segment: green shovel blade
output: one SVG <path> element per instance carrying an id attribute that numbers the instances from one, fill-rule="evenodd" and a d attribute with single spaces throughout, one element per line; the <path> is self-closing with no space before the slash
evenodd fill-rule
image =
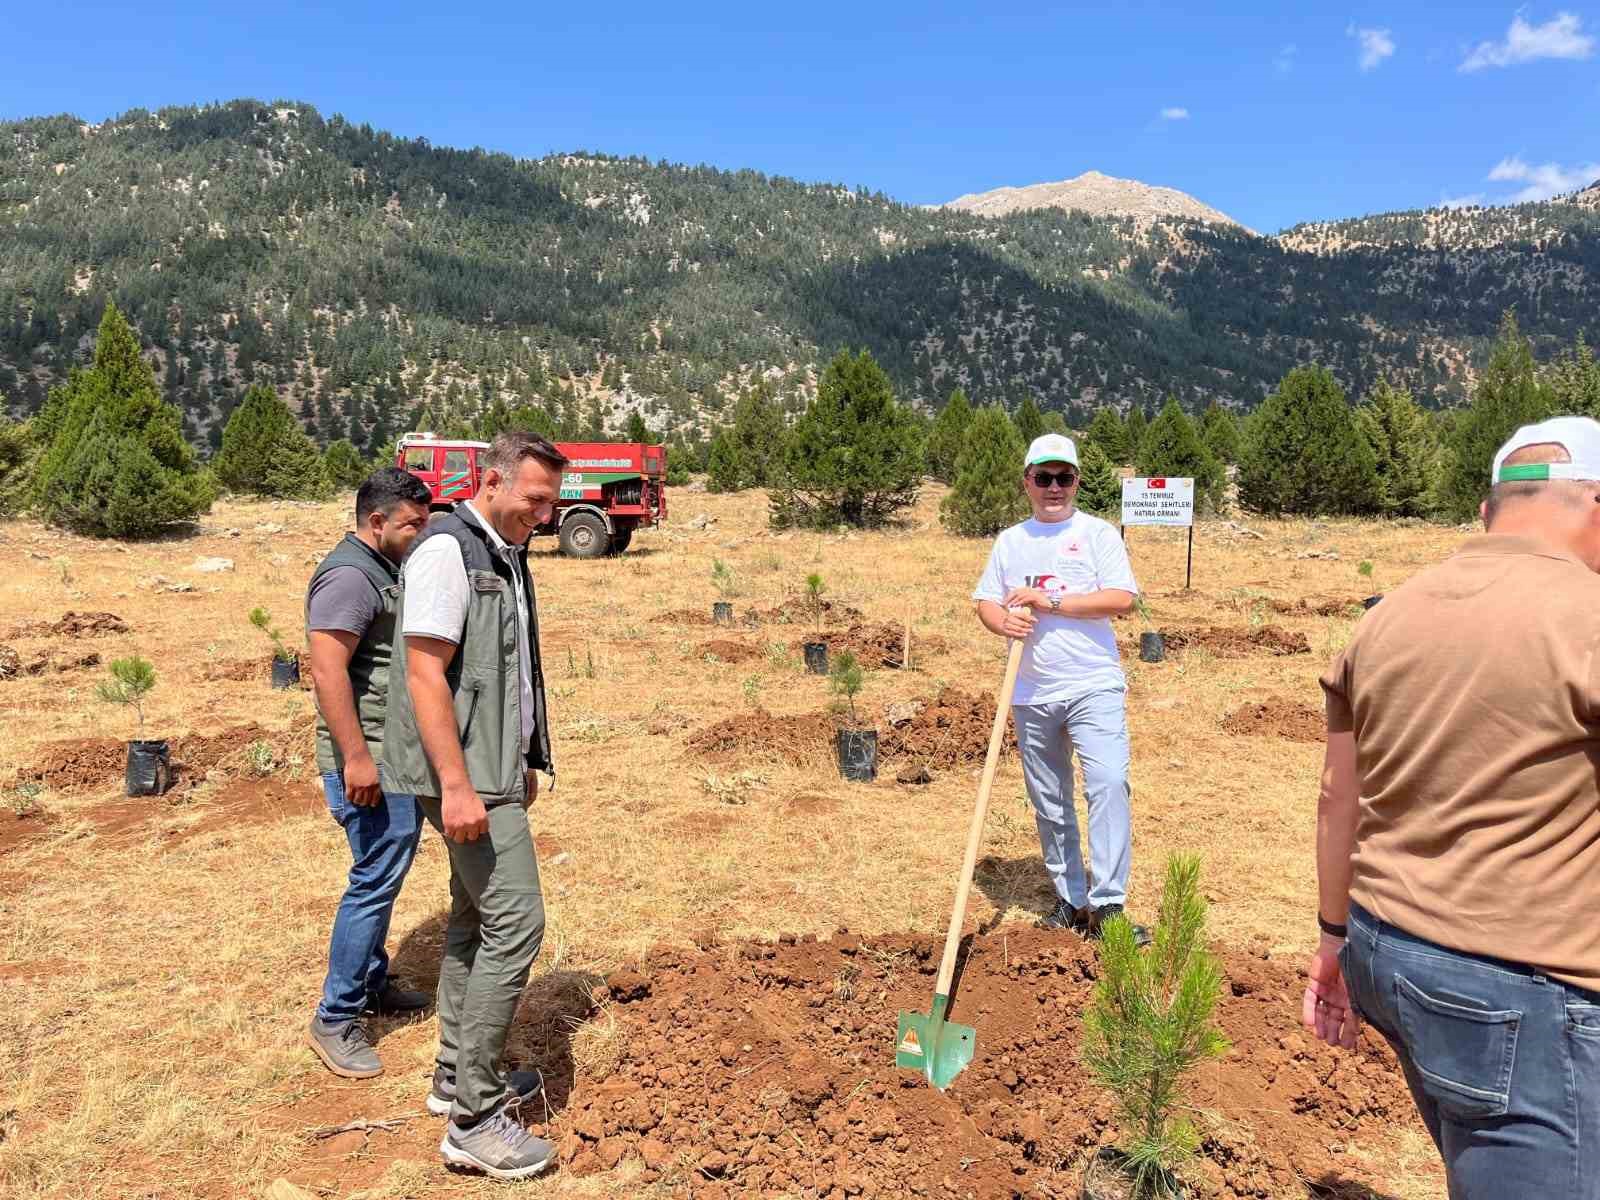
<path id="1" fill-rule="evenodd" d="M 944 1020 L 950 999 L 944 995 L 935 995 L 930 1013 L 904 1012 L 899 1013 L 896 1047 L 896 1065 L 922 1073 L 933 1086 L 942 1091 L 971 1061 L 975 1048 L 975 1030 L 971 1027 Z"/>

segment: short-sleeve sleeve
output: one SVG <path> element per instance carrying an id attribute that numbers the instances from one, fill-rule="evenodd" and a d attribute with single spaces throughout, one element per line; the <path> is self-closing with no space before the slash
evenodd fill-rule
<path id="1" fill-rule="evenodd" d="M 1345 652 L 1341 652 L 1330 665 L 1319 680 L 1324 696 L 1328 733 L 1352 732 L 1354 728 L 1353 707 L 1349 684 L 1350 673 L 1347 647 Z"/>
<path id="2" fill-rule="evenodd" d="M 1116 589 L 1138 594 L 1139 590 L 1131 567 L 1131 563 L 1123 539 L 1110 524 L 1106 523 L 1101 526 L 1093 543 L 1098 587 L 1102 589 Z"/>
<path id="3" fill-rule="evenodd" d="M 426 538 L 408 558 L 403 569 L 404 591 L 402 635 L 439 638 L 459 645 L 464 631 L 470 594 L 469 583 L 460 547 L 453 537 L 442 534 Z"/>
<path id="4" fill-rule="evenodd" d="M 353 566 L 340 566 L 331 569 L 313 581 L 309 591 L 307 605 L 307 628 L 311 631 L 335 631 L 363 635 L 382 610 L 382 599 L 363 571 Z"/>
<path id="5" fill-rule="evenodd" d="M 1005 583 L 1004 545 L 1002 539 L 997 537 L 985 568 L 972 595 L 974 601 L 988 600 L 997 604 L 1003 603 L 1008 590 Z"/>

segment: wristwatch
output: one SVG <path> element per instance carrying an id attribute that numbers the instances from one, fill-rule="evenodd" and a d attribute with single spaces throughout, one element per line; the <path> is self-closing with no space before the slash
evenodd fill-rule
<path id="1" fill-rule="evenodd" d="M 1059 613 L 1060 605 L 1060 599 L 1059 595 L 1050 597 L 1050 608 L 1053 613 Z"/>

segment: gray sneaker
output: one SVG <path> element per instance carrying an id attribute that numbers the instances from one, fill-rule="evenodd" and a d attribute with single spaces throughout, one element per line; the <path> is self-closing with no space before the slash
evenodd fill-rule
<path id="1" fill-rule="evenodd" d="M 463 1131 L 453 1121 L 448 1124 L 439 1151 L 448 1166 L 480 1171 L 494 1179 L 513 1180 L 527 1178 L 542 1172 L 555 1158 L 555 1147 L 548 1141 L 533 1136 L 514 1120 L 505 1105 L 469 1129 Z"/>
<path id="2" fill-rule="evenodd" d="M 544 1083 L 542 1074 L 538 1069 L 509 1071 L 506 1076 L 507 1088 L 504 1103 L 514 1107 L 543 1092 Z M 441 1067 L 436 1067 L 431 1088 L 425 1102 L 427 1110 L 435 1116 L 449 1116 L 456 1093 L 456 1079 Z"/>
<path id="3" fill-rule="evenodd" d="M 383 1066 L 362 1022 L 356 1019 L 345 1022 L 326 1023 L 314 1016 L 308 1031 L 309 1045 L 328 1068 L 337 1075 L 348 1078 L 369 1078 L 382 1074 Z"/>

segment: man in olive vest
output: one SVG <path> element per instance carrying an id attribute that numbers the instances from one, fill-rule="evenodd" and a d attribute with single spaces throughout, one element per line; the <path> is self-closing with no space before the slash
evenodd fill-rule
<path id="1" fill-rule="evenodd" d="M 429 1109 L 451 1116 L 440 1149 L 446 1162 L 508 1180 L 536 1175 L 554 1158 L 551 1143 L 529 1135 L 515 1117 L 519 1103 L 543 1085 L 537 1072 L 503 1072 L 500 1063 L 512 1017 L 543 938 L 544 908 L 527 807 L 537 794 L 537 769 L 553 774 L 533 586 L 524 554 L 533 529 L 552 521 L 566 459 L 551 442 L 535 434 L 512 430 L 497 437 L 481 461 L 483 473 L 476 496 L 430 524 L 405 565 L 384 759 L 396 786 L 417 794 L 428 821 L 443 834 L 450 858 L 452 903 L 438 993 L 440 1044 Z"/>
<path id="2" fill-rule="evenodd" d="M 383 1066 L 361 1020 L 364 1011 L 411 1012 L 427 1007 L 428 996 L 402 988 L 390 976 L 385 944 L 394 904 L 417 850 L 421 825 L 416 797 L 380 783 L 378 766 L 385 724 L 400 562 L 428 520 L 430 495 L 426 485 L 406 471 L 388 467 L 371 475 L 356 492 L 356 526 L 315 569 L 307 589 L 306 622 L 317 709 L 316 758 L 329 810 L 347 834 L 354 864 L 334 921 L 323 995 L 309 1029 L 310 1045 L 332 1072 L 348 1078 L 380 1075 Z"/>

